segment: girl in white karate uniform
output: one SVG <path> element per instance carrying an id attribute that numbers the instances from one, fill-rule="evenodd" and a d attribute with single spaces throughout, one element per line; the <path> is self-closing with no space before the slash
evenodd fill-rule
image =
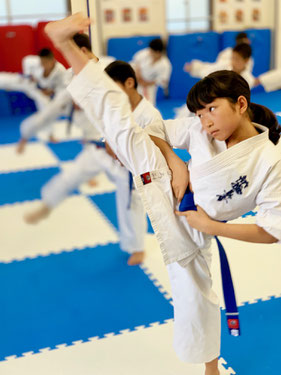
<path id="1" fill-rule="evenodd" d="M 39 208 L 25 215 L 25 220 L 29 223 L 35 223 L 44 218 L 75 189 L 101 172 L 105 172 L 109 179 L 116 184 L 116 200 L 118 220 L 120 232 L 120 248 L 130 254 L 128 264 L 133 265 L 141 263 L 144 257 L 144 239 L 147 227 L 145 213 L 139 195 L 134 189 L 130 191 L 130 178 L 128 170 L 122 166 L 107 153 L 105 148 L 97 146 L 96 142 L 100 140 L 101 136 L 94 125 L 88 119 L 83 110 L 75 110 L 74 123 L 80 124 L 84 134 L 83 139 L 85 143 L 84 148 L 74 161 L 71 167 L 55 176 L 46 184 L 42 187 L 42 202 Z M 137 124 L 143 128 L 148 124 L 162 118 L 159 111 L 152 106 L 147 100 L 138 94 L 135 73 L 129 64 L 121 61 L 115 61 L 107 66 L 105 70 L 127 93 L 133 110 L 133 117 Z"/>
<path id="2" fill-rule="evenodd" d="M 142 95 L 154 105 L 156 105 L 156 101 L 157 91 L 158 87 L 162 87 L 163 89 L 167 89 L 168 87 L 172 69 L 172 66 L 168 58 L 165 54 L 165 48 L 163 43 L 161 39 L 154 39 L 149 43 L 149 47 L 139 51 L 134 55 L 131 63 L 133 67 L 136 72 L 138 81 L 139 82 L 138 89 L 139 93 Z"/>
<path id="3" fill-rule="evenodd" d="M 189 166 L 196 204 L 200 204 L 205 210 L 198 206 L 198 210 L 184 213 L 184 216 L 175 216 L 174 211 L 177 202 L 171 191 L 171 174 L 163 156 L 144 131 L 137 126 L 133 120 L 126 96 L 122 92 L 99 68 L 95 61 L 89 62 L 74 45 L 71 38 L 74 33 L 87 27 L 90 21 L 78 13 L 63 20 L 48 24 L 46 31 L 71 64 L 76 75 L 69 87 L 70 93 L 91 118 L 100 120 L 100 129 L 123 164 L 127 166 L 135 176 L 135 184 L 141 195 L 155 231 L 171 279 L 175 317 L 175 350 L 182 360 L 195 363 L 206 362 L 206 375 L 218 375 L 218 357 L 220 353 L 220 315 L 218 299 L 212 289 L 209 244 L 212 235 L 220 235 L 247 241 L 273 243 L 281 240 L 281 186 L 280 175 L 281 169 L 279 135 L 276 119 L 271 113 L 264 119 L 265 110 L 250 104 L 250 91 L 246 81 L 236 73 L 228 71 L 215 73 L 203 80 L 204 92 L 197 85 L 189 99 L 189 109 L 199 115 L 200 120 L 192 118 L 188 119 L 175 129 L 175 135 L 188 133 L 186 145 L 194 158 Z M 222 220 L 231 220 L 259 204 L 260 208 L 256 224 L 237 225 L 221 223 Z M 170 156 L 164 140 L 158 141 L 169 161 L 177 157 Z M 164 124 L 160 121 L 154 129 L 158 128 L 157 137 L 163 133 L 167 137 Z M 210 95 L 198 100 L 198 107 L 194 102 L 201 91 Z M 271 126 L 270 133 L 266 127 L 254 124 L 259 117 L 264 126 Z M 180 199 L 183 189 L 175 188 L 176 194 Z M 182 169 L 184 178 L 188 170 Z M 189 179 L 185 178 L 184 189 Z M 173 168 L 173 175 L 178 166 Z"/>
<path id="4" fill-rule="evenodd" d="M 62 64 L 56 61 L 52 51 L 44 48 L 39 52 L 38 56 L 29 55 L 24 58 L 22 63 L 23 67 L 23 75 L 16 73 L 8 73 L 0 72 L 0 88 L 9 91 L 19 91 L 24 93 L 29 97 L 34 100 L 37 108 L 39 110 L 43 109 L 45 105 L 49 104 L 51 92 L 55 96 L 61 89 L 65 87 L 65 75 L 66 69 Z"/>

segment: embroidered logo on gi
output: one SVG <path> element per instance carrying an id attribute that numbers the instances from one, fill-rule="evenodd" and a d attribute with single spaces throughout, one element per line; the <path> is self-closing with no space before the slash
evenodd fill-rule
<path id="1" fill-rule="evenodd" d="M 150 183 L 151 181 L 151 177 L 149 172 L 147 172 L 141 175 L 141 177 L 142 181 L 144 185 Z"/>
<path id="2" fill-rule="evenodd" d="M 227 204 L 228 202 L 228 200 L 233 198 L 234 193 L 241 195 L 243 194 L 243 189 L 247 188 L 249 184 L 249 183 L 246 178 L 248 177 L 246 176 L 240 176 L 236 181 L 231 183 L 231 185 L 232 189 L 227 192 L 225 190 L 224 193 L 221 195 L 217 195 L 217 201 L 221 201 L 225 200 Z"/>

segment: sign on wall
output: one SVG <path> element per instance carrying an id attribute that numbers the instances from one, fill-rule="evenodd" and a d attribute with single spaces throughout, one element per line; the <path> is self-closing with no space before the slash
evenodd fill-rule
<path id="1" fill-rule="evenodd" d="M 72 13 L 79 12 L 90 16 L 93 20 L 91 27 L 90 34 L 93 46 L 99 56 L 106 52 L 106 42 L 109 38 L 139 35 L 161 35 L 165 36 L 166 32 L 166 27 L 165 0 L 71 0 Z"/>
<path id="2" fill-rule="evenodd" d="M 220 31 L 236 29 L 257 28 L 271 28 L 274 24 L 274 0 L 213 0 L 213 10 L 214 20 L 213 25 L 215 31 Z"/>
<path id="3" fill-rule="evenodd" d="M 99 6 L 101 15 L 103 35 L 104 39 L 112 37 L 117 37 L 137 35 L 165 34 L 165 0 L 99 0 Z"/>

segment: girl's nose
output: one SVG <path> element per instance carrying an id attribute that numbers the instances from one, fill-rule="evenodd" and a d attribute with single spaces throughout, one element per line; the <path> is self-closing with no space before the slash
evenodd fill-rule
<path id="1" fill-rule="evenodd" d="M 207 119 L 205 123 L 205 125 L 207 128 L 211 128 L 212 125 L 213 127 L 213 121 L 211 119 Z"/>

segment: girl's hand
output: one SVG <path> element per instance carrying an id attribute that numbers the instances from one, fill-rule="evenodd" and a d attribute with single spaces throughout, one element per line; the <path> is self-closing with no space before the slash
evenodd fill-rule
<path id="1" fill-rule="evenodd" d="M 175 211 L 176 215 L 181 216 L 185 216 L 187 221 L 191 227 L 201 232 L 203 232 L 207 234 L 213 234 L 212 231 L 212 225 L 214 222 L 206 213 L 200 206 L 197 206 L 197 211 L 184 211 L 186 212 Z"/>

